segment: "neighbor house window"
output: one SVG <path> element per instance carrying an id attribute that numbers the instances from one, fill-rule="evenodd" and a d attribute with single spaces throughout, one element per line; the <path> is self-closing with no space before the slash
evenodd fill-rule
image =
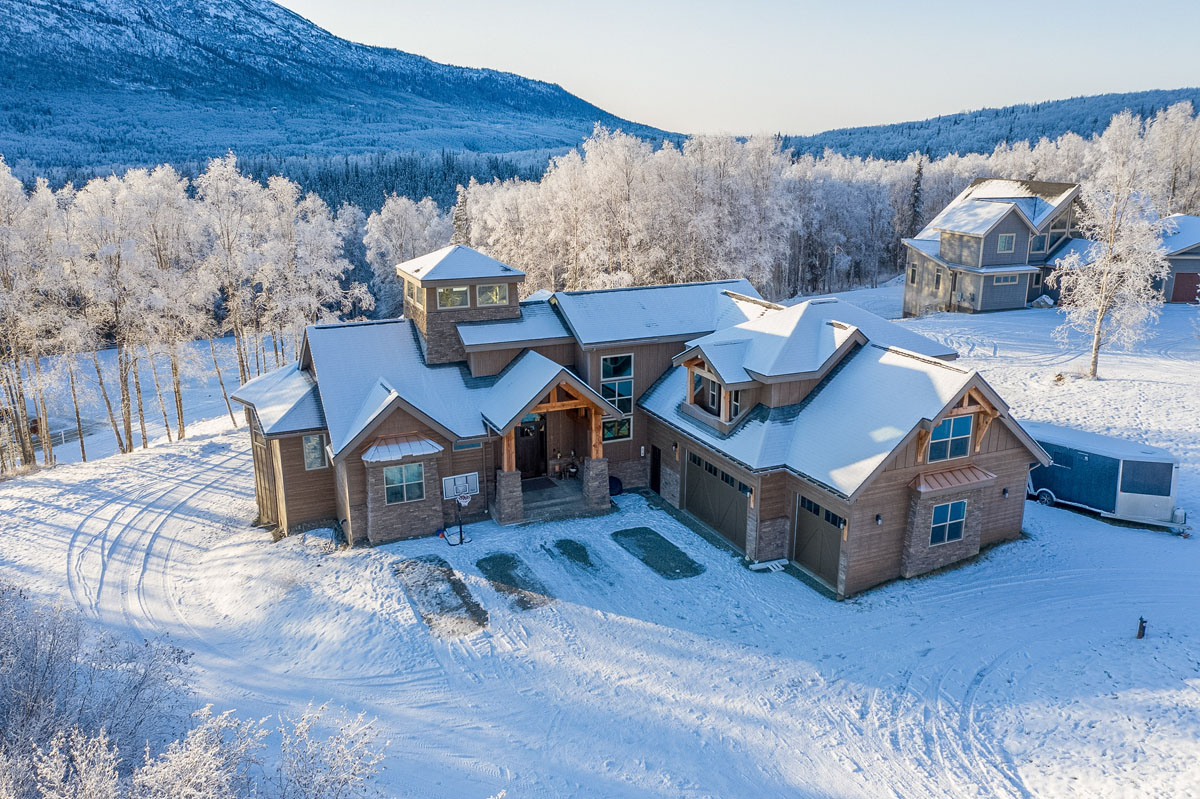
<path id="1" fill-rule="evenodd" d="M 632 413 L 633 377 L 633 354 L 606 356 L 601 359 L 601 396 L 614 405 L 624 414 Z"/>
<path id="2" fill-rule="evenodd" d="M 325 434 L 304 435 L 302 443 L 305 470 L 311 470 L 323 469 L 328 466 L 325 448 Z"/>
<path id="3" fill-rule="evenodd" d="M 1042 253 L 1046 251 L 1047 241 L 1047 236 L 1044 234 L 1039 234 L 1031 237 L 1030 244 L 1030 251 L 1036 253 Z"/>
<path id="4" fill-rule="evenodd" d="M 1041 272 L 1040 271 L 1031 275 L 1031 283 L 1034 288 L 1037 288 L 1041 286 L 1042 278 Z"/>
<path id="5" fill-rule="evenodd" d="M 917 269 L 915 266 L 911 266 L 909 274 L 909 283 L 915 285 L 917 282 Z"/>
<path id="6" fill-rule="evenodd" d="M 420 500 L 424 498 L 424 480 L 423 463 L 388 467 L 384 467 L 384 479 L 386 504 L 396 504 Z"/>
<path id="7" fill-rule="evenodd" d="M 616 420 L 605 420 L 602 424 L 602 439 L 604 442 L 628 440 L 632 438 L 632 419 L 628 417 Z"/>
<path id="8" fill-rule="evenodd" d="M 940 269 L 935 273 L 934 290 L 936 291 L 940 290 L 942 279 L 941 271 Z"/>
<path id="9" fill-rule="evenodd" d="M 470 307 L 469 287 L 463 287 L 447 287 L 437 289 L 437 305 L 439 309 L 461 308 Z"/>
<path id="10" fill-rule="evenodd" d="M 1019 279 L 1019 275 L 995 275 L 993 278 L 994 285 L 1010 285 L 1018 283 Z"/>
<path id="11" fill-rule="evenodd" d="M 932 462 L 963 457 L 969 453 L 972 434 L 972 425 L 973 415 L 947 417 L 932 430 L 928 451 L 928 461 Z"/>
<path id="12" fill-rule="evenodd" d="M 997 253 L 1012 253 L 1015 249 L 1015 234 L 999 234 L 997 245 Z"/>
<path id="13" fill-rule="evenodd" d="M 730 399 L 731 418 L 735 418 L 739 415 L 741 408 L 741 390 L 735 390 L 731 392 Z"/>
<path id="14" fill-rule="evenodd" d="M 509 302 L 509 289 L 508 284 L 485 284 L 477 286 L 477 304 L 480 306 L 488 306 L 507 305 Z"/>
<path id="15" fill-rule="evenodd" d="M 932 518 L 930 541 L 931 546 L 962 540 L 965 521 L 966 500 L 962 500 L 934 506 Z"/>

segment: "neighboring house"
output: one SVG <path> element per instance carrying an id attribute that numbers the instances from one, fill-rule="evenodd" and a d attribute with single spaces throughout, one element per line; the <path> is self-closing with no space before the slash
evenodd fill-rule
<path id="1" fill-rule="evenodd" d="M 1043 293 L 1057 299 L 1057 291 L 1047 286 L 1047 279 L 1060 259 L 1075 249 L 1085 253 L 1092 243 L 1079 237 L 1073 217 L 1079 184 L 982 178 L 972 182 L 914 238 L 901 240 L 907 250 L 903 315 L 913 316 L 935 311 L 974 313 L 1022 308 Z M 1172 273 L 1162 288 L 1169 302 L 1195 302 L 1200 272 L 1200 218 L 1175 214 L 1164 240 Z"/>
<path id="2" fill-rule="evenodd" d="M 377 543 L 431 534 L 455 520 L 455 495 L 473 495 L 465 517 L 512 524 L 539 514 L 547 493 L 570 500 L 563 513 L 588 513 L 608 510 L 610 474 L 629 487 L 647 487 L 712 527 L 753 562 L 789 559 L 843 597 L 900 576 L 913 576 L 974 555 L 982 546 L 1020 534 L 1028 469 L 1049 459 L 1008 413 L 1008 408 L 979 375 L 952 366 L 953 351 L 849 304 L 828 297 L 786 307 L 763 301 L 745 280 L 535 295 L 518 303 L 522 273 L 464 247 L 451 247 L 397 267 L 406 284 L 408 319 L 309 326 L 298 363 L 252 380 L 234 393 L 250 421 L 260 523 L 286 531 L 336 518 L 350 540 Z"/>

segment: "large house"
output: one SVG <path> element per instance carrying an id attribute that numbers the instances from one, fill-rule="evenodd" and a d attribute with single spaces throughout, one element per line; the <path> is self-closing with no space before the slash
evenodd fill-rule
<path id="1" fill-rule="evenodd" d="M 470 496 L 465 519 L 492 518 L 505 525 L 542 517 L 548 504 L 561 513 L 602 513 L 610 508 L 610 476 L 630 487 L 644 487 L 708 525 L 752 562 L 791 561 L 842 597 L 901 576 L 914 576 L 975 555 L 982 546 L 1020 534 L 1028 470 L 1049 458 L 1010 415 L 1006 404 L 978 374 L 954 366 L 954 351 L 837 299 L 814 299 L 788 308 L 764 301 L 745 280 L 592 291 L 540 292 L 518 302 L 523 273 L 465 247 L 452 246 L 400 265 L 408 306 L 405 319 L 309 326 L 297 363 L 252 380 L 235 392 L 251 427 L 259 522 L 283 531 L 336 519 L 351 542 L 379 543 L 431 534 L 454 523 L 458 495 Z"/>
<path id="2" fill-rule="evenodd" d="M 1059 259 L 1076 250 L 1085 257 L 1093 242 L 1081 238 L 1073 219 L 1079 184 L 980 178 L 971 183 L 914 238 L 901 240 L 907 251 L 903 312 L 906 317 L 937 311 L 973 313 L 1021 308 L 1044 293 L 1057 300 L 1057 291 L 1045 284 Z M 1169 302 L 1196 302 L 1200 278 L 1200 217 L 1173 215 L 1163 242 L 1172 270 L 1162 289 Z"/>

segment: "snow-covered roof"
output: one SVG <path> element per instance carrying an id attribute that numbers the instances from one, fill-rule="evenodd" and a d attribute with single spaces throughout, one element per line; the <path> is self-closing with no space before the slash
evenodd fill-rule
<path id="1" fill-rule="evenodd" d="M 1052 265 L 1058 265 L 1068 257 L 1074 253 L 1078 253 L 1082 262 L 1086 263 L 1090 262 L 1090 252 L 1092 248 L 1097 243 L 1087 239 L 1077 238 L 1069 238 L 1060 246 L 1055 251 L 1050 260 Z"/>
<path id="2" fill-rule="evenodd" d="M 1129 440 L 1042 422 L 1023 422 L 1022 426 L 1033 439 L 1040 443 L 1065 447 L 1118 459 L 1159 461 L 1177 463 L 1179 459 L 1167 450 Z"/>
<path id="3" fill-rule="evenodd" d="M 656 338 L 682 338 L 706 333 L 759 316 L 770 308 L 754 301 L 762 298 L 747 279 L 712 282 L 573 292 L 556 292 L 553 299 L 579 343 L 586 347 L 604 343 Z"/>
<path id="4" fill-rule="evenodd" d="M 319 429 L 326 426 L 321 400 L 316 384 L 308 373 L 300 369 L 297 363 L 293 363 L 250 380 L 231 394 L 231 399 L 254 408 L 265 436 Z"/>
<path id="5" fill-rule="evenodd" d="M 399 264 L 397 270 L 426 283 L 441 281 L 472 280 L 494 278 L 506 278 L 512 280 L 523 280 L 524 276 L 523 272 L 475 250 L 461 245 L 449 245 L 433 252 Z"/>
<path id="6" fill-rule="evenodd" d="M 561 382 L 567 382 L 576 391 L 583 394 L 605 409 L 606 415 L 621 417 L 621 411 L 608 402 L 565 367 L 532 350 L 527 350 L 515 359 L 499 376 L 496 382 L 488 392 L 481 409 L 483 417 L 489 426 L 498 433 L 503 433 L 522 416 L 527 407 L 547 394 L 549 390 Z"/>
<path id="7" fill-rule="evenodd" d="M 401 460 L 407 457 L 421 456 L 439 453 L 444 449 L 441 445 L 427 438 L 413 434 L 386 436 L 375 439 L 362 456 L 363 462 L 391 462 Z"/>
<path id="8" fill-rule="evenodd" d="M 558 339 L 571 339 L 571 334 L 557 312 L 547 299 L 529 301 L 528 299 L 520 303 L 521 316 L 517 318 L 491 321 L 465 322 L 457 325 L 458 334 L 467 350 L 474 348 L 485 348 L 489 346 Z"/>
<path id="9" fill-rule="evenodd" d="M 848 355 L 801 404 L 775 408 L 759 405 L 727 436 L 679 409 L 687 378 L 685 367 L 675 367 L 639 399 L 640 407 L 753 470 L 787 468 L 842 495 L 852 496 L 922 420 L 935 418 L 967 385 L 975 375 L 942 362 L 896 349 L 869 344 Z"/>
<path id="10" fill-rule="evenodd" d="M 1048 220 L 1057 215 L 1078 193 L 1078 184 L 986 178 L 981 178 L 974 181 L 949 204 L 915 237 L 919 240 L 937 239 L 941 230 L 972 235 L 985 235 L 1014 208 L 1032 228 L 1040 230 Z"/>
<path id="11" fill-rule="evenodd" d="M 1013 210 L 1012 204 L 983 200 L 968 200 L 949 204 L 927 227 L 938 230 L 971 235 L 984 235 Z"/>
<path id="12" fill-rule="evenodd" d="M 1169 225 L 1169 232 L 1164 233 L 1163 244 L 1167 251 L 1168 255 L 1173 255 L 1196 246 L 1200 244 L 1200 217 L 1181 214 L 1175 214 L 1165 218 Z"/>

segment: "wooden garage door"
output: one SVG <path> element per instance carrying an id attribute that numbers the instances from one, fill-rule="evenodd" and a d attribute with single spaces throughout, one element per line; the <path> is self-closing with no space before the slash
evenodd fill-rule
<path id="1" fill-rule="evenodd" d="M 841 538 L 845 520 L 802 495 L 797 495 L 794 530 L 793 547 L 791 559 L 819 577 L 833 587 L 837 586 Z"/>
<path id="2" fill-rule="evenodd" d="M 689 453 L 686 469 L 684 507 L 743 551 L 746 543 L 746 525 L 749 487 L 739 481 L 733 476 L 693 453 Z"/>
<path id="3" fill-rule="evenodd" d="M 1184 303 L 1197 303 L 1197 291 L 1200 290 L 1200 273 L 1176 272 L 1174 279 L 1171 302 Z"/>

